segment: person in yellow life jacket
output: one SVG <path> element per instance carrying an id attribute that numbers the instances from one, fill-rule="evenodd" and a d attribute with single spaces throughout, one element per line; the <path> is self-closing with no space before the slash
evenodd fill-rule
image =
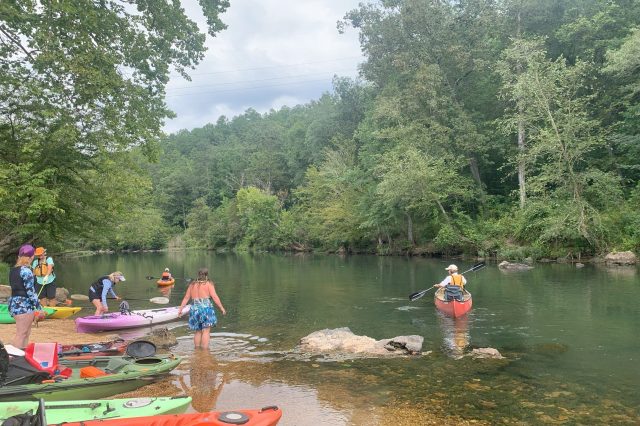
<path id="1" fill-rule="evenodd" d="M 467 282 L 464 276 L 458 274 L 458 267 L 453 264 L 444 269 L 448 271 L 449 275 L 440 282 L 436 286 L 445 288 L 445 297 L 447 301 L 455 299 L 462 302 L 464 286 Z"/>
<path id="2" fill-rule="evenodd" d="M 36 279 L 35 290 L 40 300 L 40 304 L 43 306 L 56 306 L 56 290 L 57 286 L 55 282 L 56 276 L 54 272 L 54 262 L 52 258 L 47 256 L 46 248 L 42 247 L 37 247 L 34 252 L 35 258 L 33 261 L 32 266 L 33 273 Z"/>
<path id="3" fill-rule="evenodd" d="M 171 274 L 169 268 L 165 268 L 161 276 L 161 280 L 164 281 L 170 281 L 173 279 Z"/>

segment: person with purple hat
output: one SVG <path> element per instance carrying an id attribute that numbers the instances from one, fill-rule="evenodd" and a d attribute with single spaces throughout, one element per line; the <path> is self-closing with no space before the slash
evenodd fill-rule
<path id="1" fill-rule="evenodd" d="M 33 260 L 35 248 L 27 243 L 20 247 L 16 263 L 14 267 L 10 269 L 9 278 L 11 290 L 11 296 L 8 302 L 8 309 L 10 314 L 14 319 L 16 323 L 16 335 L 12 344 L 18 348 L 24 348 L 27 346 L 32 326 L 36 311 L 42 311 L 34 286 L 34 275 L 30 267 Z"/>

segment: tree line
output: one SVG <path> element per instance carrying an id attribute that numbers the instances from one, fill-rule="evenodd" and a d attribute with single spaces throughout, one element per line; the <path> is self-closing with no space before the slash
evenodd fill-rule
<path id="1" fill-rule="evenodd" d="M 132 111 L 150 119 L 132 124 L 135 134 L 116 135 L 108 128 L 91 135 L 92 146 L 79 131 L 70 155 L 92 162 L 82 170 L 97 187 L 71 184 L 70 199 L 84 207 L 50 228 L 63 230 L 65 244 L 119 248 L 159 248 L 173 235 L 184 235 L 188 246 L 245 250 L 316 250 L 389 254 L 397 253 L 464 254 L 517 258 L 595 255 L 612 249 L 640 251 L 640 142 L 637 134 L 640 123 L 640 6 L 637 0 L 469 0 L 463 1 L 387 0 L 363 5 L 347 13 L 337 29 L 357 28 L 366 60 L 361 64 L 359 80 L 335 77 L 332 91 L 309 103 L 260 114 L 250 109 L 242 115 L 164 137 L 157 134 L 158 110 Z M 37 217 L 19 229 L 28 236 L 58 212 L 68 212 L 43 191 Z M 33 171 L 22 162 L 11 163 L 21 173 L 50 191 L 61 190 L 59 176 L 55 186 L 46 168 L 33 180 Z M 119 193 L 85 209 L 87 195 L 122 187 Z M 106 183 L 98 170 L 123 164 L 130 166 Z M 67 140 L 47 127 L 48 134 L 33 128 L 34 138 L 51 143 L 50 135 Z M 145 92 L 154 94 L 162 107 L 163 90 Z M 92 217 L 88 224 L 75 215 Z M 10 125 L 1 134 L 10 135 Z"/>

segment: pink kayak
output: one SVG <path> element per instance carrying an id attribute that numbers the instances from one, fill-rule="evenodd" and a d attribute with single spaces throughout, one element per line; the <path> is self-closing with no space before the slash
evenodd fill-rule
<path id="1" fill-rule="evenodd" d="M 75 320 L 77 332 L 85 333 L 132 328 L 148 326 L 161 323 L 172 321 L 178 318 L 179 307 L 169 307 L 165 308 L 144 310 L 136 310 L 132 311 L 128 314 L 116 313 L 110 313 L 99 316 L 92 316 L 80 317 Z M 186 305 L 183 311 L 183 315 L 188 314 L 190 305 Z"/>

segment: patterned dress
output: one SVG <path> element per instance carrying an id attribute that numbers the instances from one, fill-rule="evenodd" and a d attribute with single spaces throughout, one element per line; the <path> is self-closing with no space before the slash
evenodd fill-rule
<path id="1" fill-rule="evenodd" d="M 41 308 L 34 286 L 34 275 L 31 269 L 25 265 L 20 268 L 20 276 L 26 290 L 27 296 L 11 296 L 8 301 L 8 308 L 11 316 L 15 316 L 40 310 Z"/>
<path id="2" fill-rule="evenodd" d="M 193 301 L 190 311 L 188 324 L 190 329 L 195 331 L 199 331 L 216 325 L 217 318 L 210 298 L 202 299 L 195 298 Z"/>

